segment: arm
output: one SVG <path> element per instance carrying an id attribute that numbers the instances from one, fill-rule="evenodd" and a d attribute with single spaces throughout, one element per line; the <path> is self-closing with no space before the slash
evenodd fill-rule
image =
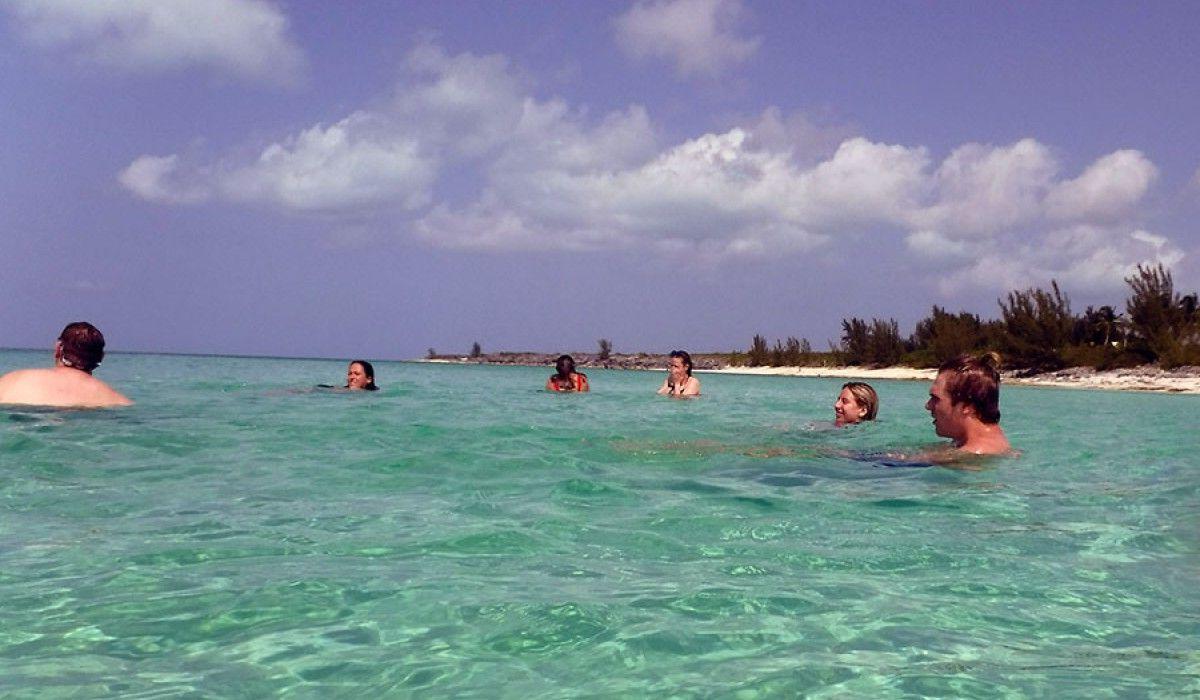
<path id="1" fill-rule="evenodd" d="M 670 378 L 668 374 L 668 378 L 664 380 L 662 386 L 658 389 L 656 393 L 660 395 L 665 395 L 669 394 L 671 390 L 670 383 Z"/>
<path id="2" fill-rule="evenodd" d="M 700 396 L 700 380 L 693 376 L 688 378 L 688 379 L 679 395 L 682 396 Z"/>
<path id="3" fill-rule="evenodd" d="M 547 381 L 545 387 L 546 390 L 551 391 L 557 391 L 559 390 L 557 385 L 554 381 L 555 375 L 551 375 Z"/>
<path id="4" fill-rule="evenodd" d="M 587 376 L 581 373 L 576 374 L 577 379 L 575 383 L 575 390 L 578 392 L 586 392 L 590 391 Z"/>

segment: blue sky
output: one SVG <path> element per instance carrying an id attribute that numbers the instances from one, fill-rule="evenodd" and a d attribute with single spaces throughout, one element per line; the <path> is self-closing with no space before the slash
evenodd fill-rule
<path id="1" fill-rule="evenodd" d="M 605 336 L 619 351 L 745 348 L 752 335 L 809 337 L 817 348 L 838 336 L 843 316 L 896 317 L 904 333 L 935 304 L 993 316 L 1007 290 L 1059 281 L 1076 306 L 1124 302 L 1123 278 L 1139 263 L 1165 262 L 1185 292 L 1200 287 L 1200 70 L 1195 55 L 1200 13 L 1195 3 L 823 3 L 675 0 L 640 2 L 486 3 L 11 0 L 0 7 L 0 295 L 0 346 L 44 347 L 67 321 L 88 318 L 104 329 L 112 349 L 396 359 L 467 350 L 477 340 L 488 350 L 590 350 Z"/>

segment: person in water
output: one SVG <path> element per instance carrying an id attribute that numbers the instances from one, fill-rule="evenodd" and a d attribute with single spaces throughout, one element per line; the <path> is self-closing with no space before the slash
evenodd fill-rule
<path id="1" fill-rule="evenodd" d="M 105 339 L 97 328 L 86 322 L 74 322 L 66 326 L 55 343 L 53 368 L 15 370 L 0 378 L 0 404 L 15 404 L 60 407 L 106 407 L 131 405 L 129 399 L 91 374 L 104 358 Z"/>
<path id="2" fill-rule="evenodd" d="M 840 393 L 834 404 L 835 418 L 835 425 L 840 427 L 866 421 L 871 421 L 876 418 L 879 400 L 876 391 L 868 384 L 861 382 L 848 382 L 843 385 Z"/>
<path id="3" fill-rule="evenodd" d="M 700 395 L 700 380 L 692 375 L 692 360 L 688 352 L 680 350 L 674 350 L 669 355 L 668 375 L 663 384 L 656 393 L 675 397 L 696 396 Z"/>
<path id="4" fill-rule="evenodd" d="M 376 391 L 378 388 L 375 383 L 373 366 L 370 362 L 363 360 L 353 360 L 348 365 L 345 389 L 352 390 L 357 390 Z"/>
<path id="5" fill-rule="evenodd" d="M 545 387 L 548 391 L 565 392 L 589 392 L 588 380 L 585 374 L 576 371 L 574 359 L 569 355 L 564 354 L 557 358 L 555 365 L 556 369 L 556 374 L 550 376 Z"/>
<path id="6" fill-rule="evenodd" d="M 1007 453 L 1012 448 L 999 423 L 1000 358 L 994 351 L 977 356 L 964 354 L 942 364 L 929 392 L 929 399 L 925 406 L 931 415 L 936 434 L 951 439 L 958 450 L 974 454 L 989 455 Z"/>

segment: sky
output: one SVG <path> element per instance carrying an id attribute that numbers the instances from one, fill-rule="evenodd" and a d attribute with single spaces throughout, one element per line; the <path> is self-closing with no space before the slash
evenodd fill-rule
<path id="1" fill-rule="evenodd" d="M 1007 291 L 1059 282 L 1076 310 L 1126 299 L 1125 279 L 1140 264 L 1165 264 L 1185 293 L 1200 288 L 1200 5 L 1189 2 L 777 2 L 742 0 L 471 2 L 188 0 L 5 0 L 0 12 L 0 347 L 48 347 L 66 322 L 89 319 L 105 332 L 110 350 L 390 359 L 470 350 L 594 351 L 603 337 L 619 352 L 746 349 L 752 336 L 808 338 L 818 350 L 839 337 L 843 317 L 896 318 L 904 334 L 935 305 L 994 318 Z"/>

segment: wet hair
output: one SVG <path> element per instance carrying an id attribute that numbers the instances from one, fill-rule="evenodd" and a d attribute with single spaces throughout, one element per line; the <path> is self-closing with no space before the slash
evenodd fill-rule
<path id="1" fill-rule="evenodd" d="M 669 353 L 669 358 L 681 358 L 686 367 L 688 377 L 692 375 L 692 369 L 693 365 L 691 357 L 688 352 L 681 350 L 674 350 Z"/>
<path id="2" fill-rule="evenodd" d="M 846 382 L 841 389 L 849 390 L 858 404 L 866 410 L 862 420 L 874 420 L 877 414 L 879 403 L 878 395 L 874 389 L 869 384 L 862 382 Z"/>
<path id="3" fill-rule="evenodd" d="M 565 354 L 558 357 L 555 362 L 556 373 L 562 374 L 562 365 L 566 362 L 566 373 L 568 376 L 575 371 L 575 362 L 570 355 Z"/>
<path id="4" fill-rule="evenodd" d="M 373 391 L 380 389 L 376 385 L 374 380 L 375 376 L 374 370 L 372 365 L 369 361 L 355 359 L 357 360 L 351 360 L 350 365 L 359 364 L 363 367 L 363 370 L 368 379 L 368 384 L 364 388 L 364 390 Z"/>
<path id="5" fill-rule="evenodd" d="M 973 407 L 979 419 L 984 423 L 994 424 L 1000 422 L 999 398 L 1001 357 L 995 352 L 988 352 L 980 355 L 963 354 L 945 362 L 938 369 L 939 374 L 949 372 L 945 386 L 953 404 L 967 403 Z"/>
<path id="6" fill-rule="evenodd" d="M 86 322 L 74 322 L 67 325 L 60 334 L 58 340 L 61 344 L 61 361 L 63 365 L 81 370 L 90 373 L 101 364 L 104 357 L 105 340 L 103 335 L 96 327 Z"/>

